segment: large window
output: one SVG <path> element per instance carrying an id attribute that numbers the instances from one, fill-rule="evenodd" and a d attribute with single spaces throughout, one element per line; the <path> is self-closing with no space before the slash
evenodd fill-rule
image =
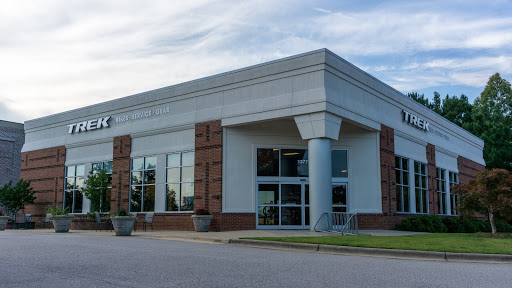
<path id="1" fill-rule="evenodd" d="M 452 192 L 452 188 L 453 186 L 459 184 L 458 173 L 450 171 L 449 174 L 450 195 L 451 209 L 451 214 L 453 215 L 457 215 L 457 207 L 459 199 L 459 195 L 455 194 Z"/>
<path id="2" fill-rule="evenodd" d="M 83 193 L 80 191 L 84 184 L 84 165 L 77 165 L 73 166 L 66 166 L 66 175 L 65 192 L 63 207 L 72 213 L 82 213 L 83 197 Z"/>
<path id="3" fill-rule="evenodd" d="M 186 152 L 184 153 L 176 153 L 167 155 L 166 192 L 166 211 L 193 211 L 194 191 L 194 159 L 195 155 L 194 152 Z"/>
<path id="4" fill-rule="evenodd" d="M 131 161 L 131 176 L 130 211 L 133 212 L 143 212 L 154 211 L 155 195 L 155 186 L 156 164 L 156 156 L 148 157 L 133 158 Z"/>
<path id="5" fill-rule="evenodd" d="M 395 156 L 396 193 L 397 205 L 397 212 L 410 212 L 409 201 L 409 168 L 408 159 L 399 156 Z"/>
<path id="6" fill-rule="evenodd" d="M 308 160 L 308 149 L 279 149 L 275 148 L 271 149 L 261 148 L 257 150 L 257 176 L 269 176 L 292 177 L 309 177 Z M 334 150 L 331 152 L 332 166 L 332 177 L 339 178 L 348 178 L 347 150 Z"/>
<path id="7" fill-rule="evenodd" d="M 106 162 L 102 162 L 94 163 L 92 165 L 92 169 L 93 173 L 97 173 L 101 170 L 103 169 L 109 177 L 108 178 L 108 188 L 105 194 L 101 196 L 100 203 L 100 212 L 105 212 L 110 211 L 111 200 L 112 178 L 112 161 L 104 161 Z"/>
<path id="8" fill-rule="evenodd" d="M 416 213 L 428 213 L 428 200 L 427 177 L 427 165 L 421 162 L 415 161 L 414 164 L 415 188 Z"/>
<path id="9" fill-rule="evenodd" d="M 440 214 L 447 214 L 447 205 L 446 201 L 447 197 L 446 180 L 446 175 L 445 177 L 446 169 L 436 168 L 437 180 L 438 205 L 439 213 Z"/>

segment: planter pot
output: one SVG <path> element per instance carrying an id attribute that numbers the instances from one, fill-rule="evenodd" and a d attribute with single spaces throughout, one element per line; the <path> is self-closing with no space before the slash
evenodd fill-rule
<path id="1" fill-rule="evenodd" d="M 0 216 L 0 231 L 4 231 L 8 221 L 11 218 L 8 216 Z"/>
<path id="2" fill-rule="evenodd" d="M 212 215 L 193 215 L 191 216 L 194 223 L 195 231 L 198 232 L 208 232 L 210 225 L 211 221 L 213 217 Z"/>
<path id="3" fill-rule="evenodd" d="M 70 228 L 73 216 L 74 215 L 56 215 L 51 217 L 52 220 L 55 232 L 59 233 L 68 232 Z"/>
<path id="4" fill-rule="evenodd" d="M 136 219 L 136 216 L 116 216 L 111 218 L 114 229 L 117 237 L 118 236 L 130 236 L 132 231 L 132 229 Z"/>

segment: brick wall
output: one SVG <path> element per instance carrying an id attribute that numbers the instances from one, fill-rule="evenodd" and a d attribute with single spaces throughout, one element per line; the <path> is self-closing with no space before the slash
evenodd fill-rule
<path id="1" fill-rule="evenodd" d="M 40 217 L 44 217 L 47 206 L 57 207 L 62 207 L 63 203 L 66 149 L 64 146 L 57 147 L 27 152 L 22 153 L 21 168 L 21 177 L 26 180 L 31 180 L 31 186 L 36 193 L 36 197 L 35 204 L 27 206 L 24 212 L 33 215 L 33 221 L 37 221 Z"/>
<path id="2" fill-rule="evenodd" d="M 477 173 L 483 170 L 485 170 L 485 166 L 484 166 L 466 158 L 459 156 L 457 159 L 457 164 L 459 172 L 459 183 L 464 184 L 468 183 L 470 180 L 475 178 Z"/>
<path id="3" fill-rule="evenodd" d="M 111 206 L 111 211 L 117 211 L 122 208 L 129 210 L 130 177 L 131 135 L 122 135 L 114 138 L 113 145 L 113 156 L 112 179 Z"/>
<path id="4" fill-rule="evenodd" d="M 382 209 L 384 216 L 393 215 L 397 212 L 397 203 L 395 185 L 395 154 L 394 131 L 393 129 L 384 125 L 381 125 L 380 138 L 380 156 L 381 178 L 382 204 Z"/>
<path id="5" fill-rule="evenodd" d="M 216 231 L 220 230 L 222 206 L 222 149 L 223 137 L 221 120 L 212 121 L 199 123 L 195 124 L 195 164 L 194 175 L 195 179 L 194 194 L 194 209 L 203 208 L 209 210 L 213 217 L 210 229 Z"/>
<path id="6" fill-rule="evenodd" d="M 429 214 L 437 215 L 439 211 L 438 210 L 438 196 L 436 190 L 437 183 L 436 182 L 436 161 L 435 146 L 431 144 L 427 144 L 426 150 L 427 166 L 428 188 L 429 198 Z"/>

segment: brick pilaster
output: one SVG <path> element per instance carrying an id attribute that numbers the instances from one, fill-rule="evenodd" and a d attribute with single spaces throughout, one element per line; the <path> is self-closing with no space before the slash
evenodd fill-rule
<path id="1" fill-rule="evenodd" d="M 438 196 L 436 190 L 437 181 L 436 180 L 436 163 L 435 146 L 431 144 L 427 144 L 426 150 L 427 166 L 428 187 L 429 199 L 429 214 L 433 214 L 435 215 L 439 214 L 438 207 L 437 202 L 438 204 Z"/>
<path id="2" fill-rule="evenodd" d="M 31 187 L 34 189 L 36 198 L 34 205 L 30 205 L 25 208 L 25 213 L 32 214 L 35 220 L 39 217 L 44 217 L 47 206 L 56 207 L 54 206 L 62 207 L 63 203 L 63 199 L 65 175 L 65 166 L 66 150 L 65 145 L 51 148 L 32 151 L 22 153 L 21 168 L 21 178 L 31 181 Z"/>
<path id="3" fill-rule="evenodd" d="M 195 124 L 195 166 L 194 175 L 195 179 L 194 196 L 194 209 L 203 208 L 209 210 L 214 217 L 210 229 L 215 230 L 221 230 L 222 196 L 222 149 L 223 137 L 221 120 L 212 121 L 199 123 Z"/>
<path id="4" fill-rule="evenodd" d="M 397 204 L 395 182 L 395 154 L 394 133 L 393 129 L 384 125 L 381 125 L 380 138 L 380 155 L 381 177 L 381 187 L 382 209 L 384 216 L 393 215 L 397 212 L 396 206 Z"/>
<path id="5" fill-rule="evenodd" d="M 116 211 L 122 207 L 128 211 L 129 207 L 130 172 L 131 139 L 131 135 L 122 135 L 114 138 L 113 145 L 113 165 L 112 184 L 111 205 L 111 210 Z"/>

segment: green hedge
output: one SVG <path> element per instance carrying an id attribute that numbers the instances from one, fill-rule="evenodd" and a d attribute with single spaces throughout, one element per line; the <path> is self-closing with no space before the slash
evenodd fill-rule
<path id="1" fill-rule="evenodd" d="M 447 232 L 450 233 L 464 233 L 491 232 L 491 226 L 489 221 L 474 220 L 464 219 L 459 217 L 455 218 L 449 217 L 444 218 L 434 215 L 419 215 L 417 216 L 409 217 L 397 225 L 398 230 L 422 232 L 441 233 Z M 504 221 L 496 221 L 496 227 L 498 232 L 511 233 L 512 231 L 512 226 Z"/>
<path id="2" fill-rule="evenodd" d="M 410 217 L 400 222 L 402 223 L 397 224 L 397 229 L 405 231 L 427 232 L 436 233 L 440 233 L 447 232 L 448 230 L 445 224 L 442 223 L 440 217 L 433 215 L 420 215 L 416 216 Z"/>

